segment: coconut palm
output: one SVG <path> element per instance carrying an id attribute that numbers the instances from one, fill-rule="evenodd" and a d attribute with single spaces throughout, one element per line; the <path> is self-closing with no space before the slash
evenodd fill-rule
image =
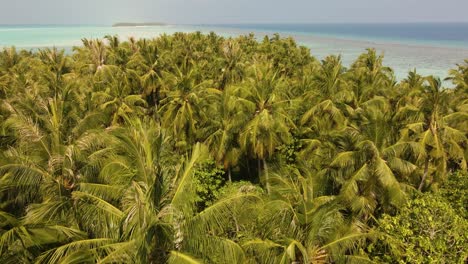
<path id="1" fill-rule="evenodd" d="M 211 153 L 218 165 L 223 166 L 228 176 L 228 180 L 232 182 L 231 173 L 231 168 L 237 165 L 241 154 L 240 146 L 238 145 L 237 136 L 240 131 L 242 124 L 239 120 L 242 120 L 242 113 L 238 112 L 235 105 L 236 101 L 234 96 L 232 94 L 233 90 L 230 87 L 223 91 L 220 101 L 208 112 L 209 118 L 204 128 L 199 131 L 204 135 L 205 143 L 210 149 Z"/>
<path id="2" fill-rule="evenodd" d="M 6 73 L 10 70 L 17 64 L 18 64 L 21 58 L 20 53 L 19 55 L 15 47 L 11 47 L 9 48 L 3 48 L 2 52 L 0 54 L 0 72 L 2 73 Z"/>
<path id="3" fill-rule="evenodd" d="M 142 86 L 139 92 L 146 98 L 148 102 L 155 106 L 158 105 L 161 98 L 161 87 L 160 78 L 161 74 L 160 59 L 159 61 L 160 56 L 159 51 L 157 46 L 151 43 L 147 43 L 146 41 L 141 41 L 140 47 L 138 53 L 134 54 L 129 62 L 129 67 L 134 68 L 136 71 L 141 72 L 141 76 Z"/>
<path id="4" fill-rule="evenodd" d="M 10 222 L 9 229 L 1 234 L 1 245 L 2 251 L 7 250 L 9 254 L 0 254 L 5 262 L 18 260 L 30 262 L 36 260 L 40 262 L 54 262 L 54 258 L 48 260 L 44 259 L 48 253 L 40 251 L 38 247 L 47 249 L 56 245 L 83 243 L 86 246 L 96 241 L 87 241 L 87 235 L 80 230 L 81 226 L 75 207 L 74 191 L 77 189 L 84 156 L 89 150 L 87 146 L 99 145 L 100 138 L 81 134 L 77 113 L 79 102 L 73 91 L 72 86 L 66 85 L 52 98 L 37 102 L 35 106 L 20 104 L 13 100 L 7 104 L 11 113 L 5 124 L 15 135 L 16 140 L 7 153 L 3 153 L 5 158 L 0 168 L 2 172 L 0 190 L 7 209 L 11 206 L 24 209 L 9 211 L 16 216 L 7 215 Z M 87 125 L 86 129 L 94 128 Z M 82 122 L 86 124 L 86 117 Z"/>
<path id="5" fill-rule="evenodd" d="M 376 98 L 364 103 L 360 123 L 365 125 L 358 128 L 349 127 L 334 139 L 338 151 L 329 166 L 325 171 L 340 189 L 339 196 L 349 205 L 350 209 L 364 219 L 368 218 L 376 209 L 387 211 L 393 206 L 399 207 L 404 198 L 404 193 L 400 182 L 405 180 L 416 171 L 417 166 L 404 158 L 410 155 L 417 155 L 422 151 L 413 141 L 399 140 L 398 135 L 398 127 L 393 128 L 391 124 L 394 116 L 391 106 L 384 98 Z"/>
<path id="6" fill-rule="evenodd" d="M 417 141 L 425 151 L 418 158 L 419 162 L 423 164 L 423 172 L 418 189 L 421 190 L 427 185 L 426 178 L 431 177 L 429 183 L 436 183 L 445 177 L 448 161 L 453 160 L 461 168 L 466 168 L 466 159 L 463 147 L 467 139 L 465 133 L 453 126 L 455 122 L 465 115 L 456 112 L 452 113 L 448 112 L 449 108 L 448 100 L 450 92 L 442 87 L 440 79 L 430 76 L 426 80 L 425 84 L 420 89 L 413 91 L 419 98 L 416 106 L 419 110 L 419 119 L 415 122 L 409 124 L 405 132 L 406 136 L 414 136 Z"/>
<path id="7" fill-rule="evenodd" d="M 132 83 L 129 77 L 133 72 L 124 72 L 115 66 L 107 66 L 106 69 L 101 72 L 103 81 L 101 85 L 105 86 L 105 90 L 94 92 L 91 99 L 94 104 L 99 106 L 98 111 L 106 111 L 111 117 L 111 124 L 115 125 L 124 121 L 129 115 L 142 116 L 146 110 L 146 101 L 138 94 L 132 94 Z"/>
<path id="8" fill-rule="evenodd" d="M 108 255 L 102 258 L 101 262 L 113 262 L 117 260 L 126 260 L 139 263 L 158 263 L 169 260 L 177 262 L 181 256 L 192 258 L 209 259 L 213 257 L 213 252 L 223 252 L 224 256 L 217 256 L 226 262 L 230 261 L 234 262 L 243 255 L 240 247 L 221 237 L 217 237 L 215 232 L 227 227 L 222 224 L 232 212 L 231 207 L 240 202 L 247 202 L 255 198 L 248 195 L 239 195 L 219 202 L 201 212 L 196 212 L 195 192 L 193 186 L 193 171 L 197 163 L 206 159 L 207 151 L 201 144 L 194 147 L 191 157 L 181 163 L 180 159 L 174 158 L 166 148 L 168 140 L 155 122 L 150 120 L 143 123 L 136 119 L 131 121 L 132 126 L 127 128 L 115 128 L 109 132 L 117 138 L 117 146 L 116 153 L 120 158 L 111 157 L 115 162 L 108 163 L 109 169 L 101 172 L 103 178 L 112 181 L 115 174 L 124 176 L 119 178 L 123 192 L 115 192 L 116 184 L 83 184 L 80 189 L 88 195 L 99 195 L 102 199 L 111 198 L 120 200 L 121 207 L 117 210 L 109 208 L 106 213 L 113 213 L 121 219 L 119 226 L 120 240 L 109 245 Z M 95 216 L 98 221 L 99 204 L 90 203 L 91 209 L 89 216 Z"/>
<path id="9" fill-rule="evenodd" d="M 294 126 L 286 114 L 285 109 L 288 105 L 290 101 L 282 95 L 283 86 L 287 83 L 272 70 L 271 65 L 266 65 L 253 66 L 251 74 L 243 85 L 237 88 L 236 94 L 238 102 L 245 116 L 246 121 L 239 136 L 239 143 L 243 150 L 247 152 L 250 156 L 255 158 L 262 162 L 266 178 L 268 178 L 268 170 L 266 160 L 272 156 L 278 146 L 287 142 L 290 138 L 290 126 Z M 266 183 L 268 187 L 268 181 Z"/>
<path id="10" fill-rule="evenodd" d="M 222 51 L 224 56 L 224 64 L 223 66 L 219 84 L 219 89 L 223 90 L 229 83 L 233 82 L 237 82 L 241 81 L 244 74 L 243 73 L 244 64 L 241 62 L 243 54 L 238 43 L 232 40 L 224 42 Z"/>
<path id="11" fill-rule="evenodd" d="M 65 74 L 69 73 L 71 69 L 69 66 L 70 62 L 68 57 L 64 56 L 64 50 L 59 51 L 57 48 L 50 49 L 39 50 L 39 56 L 41 60 L 50 70 L 44 72 L 51 74 L 44 74 L 44 79 L 46 79 L 49 85 L 52 86 L 54 91 L 58 89 L 64 84 L 62 79 Z"/>
<path id="12" fill-rule="evenodd" d="M 167 89 L 166 97 L 161 102 L 161 106 L 159 110 L 162 122 L 171 132 L 174 137 L 179 143 L 181 147 L 187 146 L 194 141 L 198 126 L 202 122 L 206 121 L 206 114 L 203 108 L 203 104 L 209 104 L 211 98 L 218 96 L 220 92 L 213 88 L 209 88 L 209 82 L 197 82 L 197 74 L 196 69 L 191 69 L 185 74 L 182 69 L 178 68 L 176 73 L 163 73 L 164 78 L 167 82 L 163 84 Z"/>
<path id="13" fill-rule="evenodd" d="M 354 94 L 354 98 L 353 107 L 356 108 L 362 103 L 370 99 L 375 95 L 380 95 L 382 96 L 391 89 L 394 84 L 394 79 L 393 72 L 390 68 L 383 65 L 383 55 L 377 55 L 376 49 L 367 49 L 367 53 L 360 55 L 358 59 L 352 64 L 348 73 L 349 86 Z"/>
<path id="14" fill-rule="evenodd" d="M 366 255 L 385 254 L 385 249 L 374 247 L 374 230 L 387 213 L 398 214 L 401 203 L 426 190 L 436 192 L 439 184 L 444 183 L 450 172 L 465 171 L 468 154 L 468 102 L 465 62 L 449 73 L 455 89 L 445 89 L 438 78 L 421 76 L 414 70 L 403 80 L 397 83 L 391 70 L 383 65 L 383 57 L 370 49 L 348 68 L 344 67 L 339 56 L 329 56 L 320 61 L 312 57 L 308 48 L 298 46 L 294 40 L 276 35 L 258 41 L 253 34 L 228 39 L 212 34 L 196 32 L 160 36 L 154 39 L 129 39 L 121 42 L 117 36 L 108 36 L 103 40 L 83 40 L 83 45 L 73 49 L 72 54 L 55 48 L 27 51 L 7 48 L 0 52 L 0 263 L 365 263 L 369 261 Z M 219 175 L 221 166 L 229 180 L 225 181 Z M 259 177 L 250 177 L 253 170 Z"/>
<path id="15" fill-rule="evenodd" d="M 342 208 L 336 196 L 319 196 L 320 185 L 315 181 L 316 176 L 306 169 L 284 168 L 270 178 L 271 184 L 271 198 L 260 205 L 258 216 L 260 222 L 268 222 L 256 230 L 256 238 L 241 243 L 251 258 L 260 263 L 328 263 L 337 261 L 342 262 L 346 259 L 358 259 L 362 262 L 371 262 L 365 258 L 354 254 L 354 249 L 367 235 L 367 226 L 357 223 L 349 223 L 341 212 Z"/>
<path id="16" fill-rule="evenodd" d="M 322 61 L 321 66 L 318 70 L 314 75 L 313 80 L 313 89 L 317 91 L 318 89 L 318 93 L 323 100 L 333 99 L 337 99 L 342 102 L 347 97 L 349 97 L 347 90 L 347 85 L 344 74 L 346 69 L 342 65 L 340 56 L 328 56 Z"/>
<path id="17" fill-rule="evenodd" d="M 87 39 L 82 39 L 83 47 L 74 47 L 76 54 L 81 65 L 79 65 L 80 70 L 88 72 L 93 73 L 99 72 L 106 64 L 107 56 L 107 47 L 103 41 L 98 39 L 92 40 L 94 39 Z"/>
<path id="18" fill-rule="evenodd" d="M 468 59 L 467 61 L 466 59 L 464 64 L 459 64 L 457 65 L 457 69 L 451 69 L 449 72 L 450 76 L 445 80 L 450 80 L 456 87 L 456 89 L 466 91 L 468 88 Z"/>

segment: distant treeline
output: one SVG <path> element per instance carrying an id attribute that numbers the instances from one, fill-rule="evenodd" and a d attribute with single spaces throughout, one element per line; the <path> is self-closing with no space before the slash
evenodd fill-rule
<path id="1" fill-rule="evenodd" d="M 168 24 L 157 22 L 139 23 L 128 23 L 124 22 L 122 23 L 116 23 L 111 26 L 114 27 L 128 27 L 145 26 L 163 26 Z"/>

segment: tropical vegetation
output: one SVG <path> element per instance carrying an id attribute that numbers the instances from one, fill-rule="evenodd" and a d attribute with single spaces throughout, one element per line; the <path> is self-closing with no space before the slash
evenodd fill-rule
<path id="1" fill-rule="evenodd" d="M 253 35 L 230 38 L 196 32 L 122 41 L 117 36 L 107 36 L 103 39 L 83 39 L 83 44 L 69 52 L 55 48 L 32 51 L 4 48 L 0 55 L 0 263 L 380 263 L 464 263 L 468 256 L 466 196 L 468 147 L 468 59 L 449 72 L 450 77 L 445 80 L 411 71 L 406 78 L 398 82 L 392 70 L 384 65 L 383 56 L 369 48 L 349 66 L 343 65 L 341 57 L 332 55 L 320 60 L 312 56 L 312 51 L 278 35 L 258 39 Z"/>

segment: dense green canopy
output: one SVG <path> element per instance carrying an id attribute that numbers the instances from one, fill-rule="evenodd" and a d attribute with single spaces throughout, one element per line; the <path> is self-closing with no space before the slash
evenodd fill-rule
<path id="1" fill-rule="evenodd" d="M 419 76 L 415 70 L 398 83 L 391 69 L 384 65 L 383 57 L 370 48 L 349 67 L 342 65 L 340 56 L 330 56 L 319 62 L 306 47 L 298 47 L 292 38 L 282 39 L 278 35 L 258 41 L 253 35 L 227 39 L 214 34 L 177 34 L 150 39 L 121 41 L 110 35 L 103 40 L 86 39 L 69 54 L 54 48 L 34 52 L 7 48 L 0 53 L 0 263 L 363 263 L 390 259 L 381 257 L 391 253 L 394 261 L 415 259 L 399 245 L 388 247 L 378 243 L 383 234 L 401 243 L 418 243 L 392 222 L 391 217 L 407 221 L 413 207 L 437 206 L 443 210 L 450 204 L 411 201 L 422 192 L 437 192 L 456 171 L 458 179 L 467 178 L 468 139 L 468 60 L 451 71 L 447 83 L 453 83 L 454 88 L 444 88 L 444 82 L 434 76 Z M 460 207 L 464 185 L 455 183 L 448 201 L 457 207 L 446 211 L 453 215 L 458 211 L 456 226 L 448 224 L 436 240 L 454 242 L 460 250 L 448 260 L 442 259 L 446 253 L 437 251 L 441 246 L 429 249 L 415 244 L 416 254 L 427 254 L 417 261 L 442 263 L 467 260 L 468 240 L 461 225 L 466 227 L 466 208 Z M 427 220 L 432 208 L 420 208 L 422 222 Z M 413 223 L 419 232 L 432 223 Z M 431 236 L 420 238 L 430 244 Z"/>

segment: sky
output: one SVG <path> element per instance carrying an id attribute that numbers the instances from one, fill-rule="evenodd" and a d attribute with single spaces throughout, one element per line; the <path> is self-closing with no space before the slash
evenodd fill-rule
<path id="1" fill-rule="evenodd" d="M 93 24 L 108 25 L 119 22 L 162 22 L 180 24 L 211 24 L 234 23 L 372 23 L 425 22 L 468 22 L 468 17 L 465 12 L 468 8 L 468 0 L 0 0 L 0 24 Z"/>

